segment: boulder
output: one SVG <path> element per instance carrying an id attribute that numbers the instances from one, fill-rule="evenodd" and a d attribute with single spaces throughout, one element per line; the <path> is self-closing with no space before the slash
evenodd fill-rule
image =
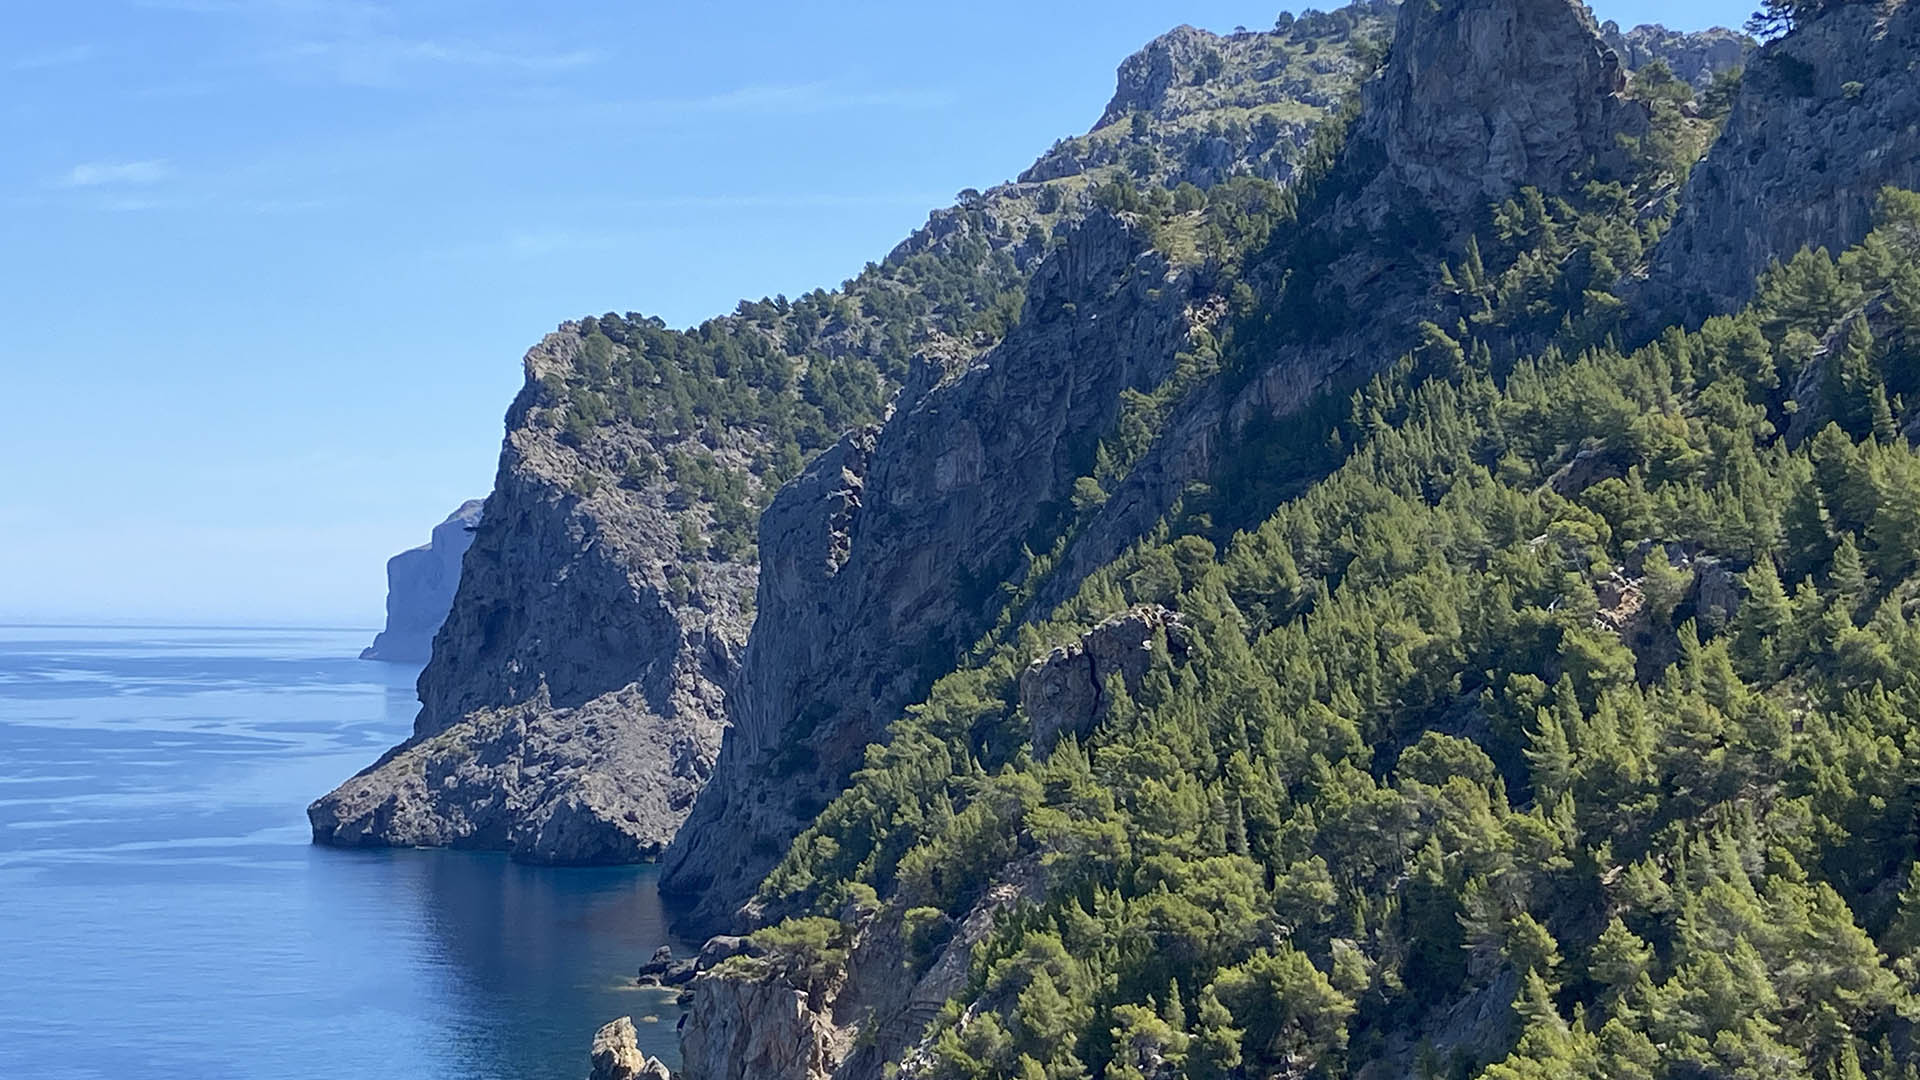
<path id="1" fill-rule="evenodd" d="M 644 1054 L 637 1046 L 637 1029 L 630 1017 L 621 1017 L 601 1027 L 594 1037 L 591 1050 L 592 1071 L 589 1080 L 672 1080 L 672 1072 L 660 1061 Z"/>

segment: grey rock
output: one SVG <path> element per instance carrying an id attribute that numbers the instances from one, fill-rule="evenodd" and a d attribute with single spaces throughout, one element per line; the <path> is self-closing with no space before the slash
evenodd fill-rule
<path id="1" fill-rule="evenodd" d="M 443 846 L 504 850 L 524 861 L 559 864 L 609 864 L 658 857 L 710 771 L 719 725 L 708 720 L 703 729 L 676 732 L 656 719 L 637 689 L 625 688 L 570 709 L 553 709 L 546 699 L 472 713 L 444 731 L 402 745 L 308 809 L 316 841 L 339 846 Z"/>
<path id="2" fill-rule="evenodd" d="M 527 862 L 624 863 L 657 856 L 686 815 L 712 767 L 725 721 L 721 699 L 747 625 L 743 607 L 753 583 L 752 569 L 679 552 L 675 519 L 660 489 L 605 484 L 584 495 L 576 481 L 583 473 L 615 471 L 605 458 L 628 447 L 569 445 L 540 414 L 552 406 L 544 380 L 564 380 L 582 356 L 578 328 L 569 324 L 527 354 L 525 387 L 509 411 L 499 471 L 463 566 L 455 601 L 418 683 L 422 704 L 411 738 L 308 808 L 315 842 L 350 846 L 439 845 L 502 849 Z M 681 600 L 667 584 L 668 569 L 692 565 L 701 583 Z"/>
<path id="3" fill-rule="evenodd" d="M 480 519 L 483 502 L 469 499 L 432 530 L 429 543 L 398 554 L 387 562 L 386 626 L 360 655 L 361 659 L 422 664 L 429 659 L 434 636 L 446 618 L 458 584 L 462 561 Z"/>
<path id="4" fill-rule="evenodd" d="M 1075 438 L 1113 423 L 1125 388 L 1147 389 L 1165 377 L 1188 340 L 1191 272 L 1175 270 L 1128 221 L 1099 212 L 1074 228 L 1034 275 L 1022 320 L 1003 342 L 893 415 L 881 430 L 850 434 L 782 490 L 761 518 L 758 620 L 727 703 L 732 725 L 711 782 L 664 860 L 663 890 L 700 897 L 693 918 L 703 925 L 725 927 L 794 834 L 841 788 L 869 745 L 992 621 L 998 594 L 991 586 L 1020 572 L 1023 540 L 1048 502 L 1066 497 L 1081 468 Z"/>
<path id="5" fill-rule="evenodd" d="M 364 844 L 455 843 L 512 849 L 517 857 L 555 862 L 571 856 L 547 842 L 580 847 L 576 826 L 592 834 L 600 821 L 641 819 L 622 842 L 584 847 L 645 859 L 684 813 L 689 772 L 697 783 L 726 716 L 721 703 L 741 657 L 759 565 L 678 549 L 679 525 L 707 525 L 706 508 L 669 500 L 662 485 L 629 486 L 623 468 L 640 452 L 658 461 L 675 449 L 708 451 L 736 470 L 768 449 L 757 433 L 731 430 L 704 448 L 653 441 L 622 420 L 572 442 L 556 429 L 568 401 L 547 388 L 581 375 L 582 324 L 566 324 L 527 354 L 527 384 L 509 411 L 499 474 L 454 600 L 420 684 L 422 707 L 412 738 L 311 809 L 316 842 Z M 1216 41 L 1227 64 L 1216 80 L 1172 88 L 1163 102 L 1172 119 L 1145 140 L 1177 174 L 1203 184 L 1243 171 L 1286 180 L 1297 152 L 1360 78 L 1363 69 L 1342 51 L 1324 50 L 1308 66 L 1277 62 L 1285 43 L 1272 34 L 1238 34 Z M 936 211 L 879 267 L 883 278 L 918 255 L 1011 261 L 1018 275 L 1030 275 L 1047 255 L 1049 233 L 1086 212 L 1085 182 L 1043 187 L 1031 177 L 963 198 L 960 206 Z M 983 332 L 956 339 L 931 315 L 916 328 L 913 374 L 894 401 L 896 412 L 968 367 L 994 340 Z M 510 769 L 486 778 L 457 762 L 514 759 L 518 750 L 490 743 L 524 727 L 537 743 L 584 747 L 586 762 L 557 785 L 528 785 Z M 803 369 L 809 354 L 844 357 L 878 349 L 874 322 L 857 318 L 823 328 L 790 360 Z M 1095 156 L 1053 155 L 1044 178 L 1081 180 L 1142 140 L 1113 139 Z M 1232 132 L 1225 159 L 1211 142 L 1190 167 L 1183 164 L 1196 141 L 1220 125 Z M 832 786 L 823 782 L 790 793 L 805 805 L 825 799 Z M 564 795 L 591 785 L 599 793 L 582 814 Z M 634 772 L 601 773 L 645 754 L 666 755 Z M 586 730 L 577 711 L 590 706 L 613 722 Z M 753 843 L 772 846 L 788 825 L 754 833 Z M 460 774 L 451 787 L 427 780 L 427 769 Z M 1390 7 L 1373 3 L 1366 25 L 1380 24 Z M 1263 108 L 1267 122 L 1223 124 Z M 656 798 L 640 794 L 658 779 L 668 785 Z M 701 749 L 693 754 L 668 753 L 690 739 Z M 795 807 L 785 800 L 776 817 L 791 818 Z M 755 867 L 775 853 L 757 850 Z M 881 288 L 913 287 L 899 278 Z M 497 711 L 513 707 L 512 725 Z"/>
<path id="6" fill-rule="evenodd" d="M 715 1080 L 751 1077 L 757 1080 L 827 1080 L 839 1063 L 841 1039 L 830 1018 L 813 1008 L 807 993 L 777 980 L 751 980 L 704 974 L 695 981 L 693 1002 L 682 1032 L 681 1080 Z"/>
<path id="7" fill-rule="evenodd" d="M 1412 209 L 1458 221 L 1526 186 L 1560 190 L 1577 171 L 1618 172 L 1626 163 L 1618 137 L 1646 129 L 1645 108 L 1624 96 L 1625 76 L 1617 56 L 1602 40 L 1585 6 L 1560 0 L 1442 0 L 1401 5 L 1392 55 L 1380 78 L 1370 84 L 1356 139 L 1383 158 L 1378 174 L 1353 200 L 1348 213 L 1376 228 L 1397 211 Z"/>
<path id="8" fill-rule="evenodd" d="M 1715 632 L 1725 629 L 1738 614 L 1744 594 L 1736 573 L 1721 559 L 1711 556 L 1702 556 L 1691 561 L 1695 576 L 1687 600 L 1693 605 L 1696 615 L 1705 630 Z"/>
<path id="9" fill-rule="evenodd" d="M 1351 386 L 1416 346 L 1420 321 L 1441 317 L 1432 287 L 1445 254 L 1462 249 L 1490 203 L 1531 184 L 1549 195 L 1569 191 L 1574 164 L 1620 165 L 1620 137 L 1645 131 L 1645 109 L 1625 95 L 1625 74 L 1584 7 L 1562 0 L 1441 0 L 1400 5 L 1387 65 L 1363 90 L 1360 115 L 1325 187 L 1333 193 L 1302 226 L 1312 238 L 1302 246 L 1333 252 L 1330 263 L 1307 277 L 1315 306 L 1346 312 L 1364 295 L 1365 314 L 1339 330 L 1284 343 L 1243 383 L 1204 386 L 1176 407 L 1158 442 L 1113 491 L 1097 516 L 1074 540 L 1035 602 L 1041 611 L 1066 599 L 1083 579 L 1154 526 L 1191 483 L 1205 481 L 1255 422 L 1287 417 L 1336 387 Z M 1422 250 L 1408 247 L 1408 232 L 1424 232 L 1435 239 Z M 1268 301 L 1284 286 L 1284 279 L 1258 282 Z"/>
<path id="10" fill-rule="evenodd" d="M 674 955 L 670 945 L 662 945 L 656 949 L 649 961 L 640 967 L 638 974 L 642 976 L 658 975 L 666 971 L 674 965 Z"/>
<path id="11" fill-rule="evenodd" d="M 1626 467 L 1621 459 L 1623 455 L 1616 449 L 1585 448 L 1578 451 L 1571 460 L 1549 478 L 1548 484 L 1555 493 L 1570 498 L 1603 480 L 1622 477 L 1626 474 Z"/>
<path id="12" fill-rule="evenodd" d="M 1368 68 L 1351 47 L 1359 41 L 1385 37 L 1396 5 L 1390 0 L 1371 0 L 1274 30 L 1219 35 L 1182 25 L 1153 40 L 1119 66 L 1114 94 L 1089 133 L 1062 141 L 1018 177 L 1022 184 L 1034 184 L 1120 165 L 1139 182 L 1173 187 L 1185 181 L 1204 188 L 1237 175 L 1252 175 L 1283 183 L 1292 180 L 1299 154 L 1310 142 L 1313 132 L 1367 76 Z M 1132 131 L 1129 120 L 1135 115 L 1152 120 L 1143 132 Z"/>
<path id="13" fill-rule="evenodd" d="M 1129 693 L 1134 693 L 1155 656 L 1155 638 L 1173 628 L 1168 637 L 1178 640 L 1178 614 L 1158 605 L 1142 605 L 1106 620 L 1072 644 L 1055 648 L 1032 662 L 1019 678 L 1020 705 L 1028 717 L 1034 749 L 1042 754 L 1051 749 L 1063 734 L 1085 735 L 1107 711 L 1106 681 L 1118 674 Z"/>
<path id="14" fill-rule="evenodd" d="M 747 937 L 740 935 L 715 935 L 705 942 L 698 955 L 697 962 L 698 970 L 705 971 L 710 970 L 725 960 L 738 955 L 758 955 L 758 950 Z"/>
<path id="15" fill-rule="evenodd" d="M 1637 71 L 1657 60 L 1665 63 L 1674 75 L 1699 90 L 1707 88 L 1719 73 L 1743 67 L 1757 43 L 1749 36 L 1721 27 L 1695 32 L 1674 31 L 1658 25 L 1639 25 L 1623 33 L 1615 22 L 1609 21 L 1602 25 L 1602 36 L 1629 70 Z"/>
<path id="16" fill-rule="evenodd" d="M 672 1073 L 657 1059 L 644 1055 L 637 1045 L 637 1029 L 630 1017 L 621 1017 L 600 1028 L 592 1041 L 591 1054 L 592 1070 L 589 1080 L 672 1080 Z"/>
<path id="17" fill-rule="evenodd" d="M 1765 45 L 1751 59 L 1722 135 L 1690 174 L 1674 224 L 1655 249 L 1646 283 L 1630 301 L 1648 314 L 1642 334 L 1653 334 L 1671 313 L 1694 325 L 1709 316 L 1732 311 L 1750 297 L 1756 277 L 1774 260 L 1787 258 L 1804 246 L 1824 247 L 1834 254 L 1862 239 L 1870 229 L 1875 199 L 1882 186 L 1920 187 L 1920 5 L 1908 1 L 1892 5 L 1840 4 L 1788 36 Z"/>

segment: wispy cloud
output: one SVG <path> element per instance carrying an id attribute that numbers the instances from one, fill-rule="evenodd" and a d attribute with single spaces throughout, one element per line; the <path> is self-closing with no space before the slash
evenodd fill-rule
<path id="1" fill-rule="evenodd" d="M 6 65 L 9 69 L 16 72 L 38 71 L 75 66 L 89 62 L 100 55 L 99 47 L 89 44 L 78 44 L 70 46 L 51 48 L 18 56 Z"/>
<path id="2" fill-rule="evenodd" d="M 823 82 L 780 85 L 752 85 L 702 96 L 631 103 L 631 107 L 668 110 L 752 113 L 802 113 L 874 108 L 879 109 L 911 109 L 938 108 L 952 103 L 956 99 L 950 91 L 905 88 L 855 89 Z"/>
<path id="3" fill-rule="evenodd" d="M 135 6 L 145 9 L 204 15 L 233 16 L 261 19 L 312 19 L 336 22 L 345 19 L 363 20 L 384 17 L 387 12 L 381 5 L 364 0 L 135 0 Z"/>
<path id="4" fill-rule="evenodd" d="M 611 204 L 615 208 L 633 210 L 669 210 L 832 209 L 880 206 L 916 206 L 935 207 L 951 200 L 951 196 L 929 192 L 885 192 L 866 194 L 834 193 L 765 193 L 670 195 L 624 199 Z"/>
<path id="5" fill-rule="evenodd" d="M 59 179 L 57 186 L 72 188 L 87 188 L 109 186 L 135 186 L 159 183 L 172 175 L 171 166 L 164 160 L 155 159 L 138 161 L 87 163 L 75 165 Z"/>
<path id="6" fill-rule="evenodd" d="M 359 35 L 307 41 L 265 55 L 268 61 L 308 69 L 346 84 L 371 87 L 389 87 L 403 84 L 413 72 L 423 69 L 479 69 L 533 73 L 555 73 L 584 67 L 600 62 L 603 54 L 595 49 L 544 50 L 529 48 L 509 48 L 477 42 L 430 39 L 415 40 L 381 35 Z"/>

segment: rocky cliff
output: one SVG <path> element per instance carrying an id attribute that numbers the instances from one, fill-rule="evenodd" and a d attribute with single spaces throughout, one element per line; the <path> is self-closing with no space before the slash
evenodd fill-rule
<path id="1" fill-rule="evenodd" d="M 432 530 L 429 543 L 398 554 L 388 561 L 387 621 L 384 628 L 360 655 L 361 659 L 424 664 L 430 657 L 433 638 L 449 612 L 457 588 L 462 561 L 479 521 L 483 502 L 469 499 Z"/>
<path id="2" fill-rule="evenodd" d="M 1803 246 L 1824 247 L 1834 254 L 1866 236 L 1877 192 L 1885 185 L 1914 187 L 1920 180 L 1920 5 L 1910 3 L 1838 5 L 1786 37 L 1766 44 L 1750 61 L 1722 135 L 1691 173 L 1678 216 L 1655 252 L 1643 304 L 1652 312 L 1676 311 L 1691 323 L 1731 309 L 1749 296 L 1756 277 L 1771 261 L 1787 257 Z"/>
<path id="3" fill-rule="evenodd" d="M 1044 613 L 1152 530 L 1245 447 L 1248 431 L 1358 383 L 1469 320 L 1452 269 L 1482 258 L 1470 241 L 1512 226 L 1491 221 L 1507 199 L 1564 207 L 1617 183 L 1627 212 L 1676 200 L 1675 227 L 1641 265 L 1657 288 L 1708 282 L 1692 300 L 1701 311 L 1728 311 L 1766 262 L 1811 241 L 1836 247 L 1864 236 L 1871 198 L 1883 182 L 1916 183 L 1913 9 L 1843 8 L 1760 52 L 1720 137 L 1700 165 L 1661 159 L 1714 130 L 1696 102 L 1678 111 L 1637 95 L 1629 72 L 1658 59 L 1697 88 L 1740 63 L 1750 43 L 1731 33 L 1603 32 L 1583 6 L 1562 0 L 1443 0 L 1401 7 L 1390 52 L 1326 177 L 1234 283 L 1168 264 L 1127 216 L 1087 219 L 1035 274 L 1022 318 L 1005 340 L 897 410 L 884 425 L 852 434 L 779 494 L 762 521 L 759 618 L 728 705 L 734 724 L 712 782 L 667 856 L 669 885 L 698 897 L 700 922 L 749 924 L 773 914 L 750 890 L 787 841 L 870 755 L 866 748 L 1022 596 L 1021 618 Z M 852 943 L 842 983 L 822 999 L 724 972 L 701 983 L 689 1027 L 689 1076 L 869 1077 L 906 1053 L 904 1075 L 940 1074 L 910 1031 L 932 1018 L 900 1007 L 929 993 L 912 964 L 877 944 L 903 932 L 903 911 L 842 915 Z M 1032 558 L 1039 508 L 1070 498 L 1120 411 L 1114 393 L 1167 387 L 1181 351 L 1228 328 L 1216 319 L 1230 309 L 1254 359 L 1181 386 L 1150 449 L 1093 500 L 1052 561 Z M 1133 654 L 1109 640 L 1126 618 L 1032 660 L 1018 692 L 1034 752 L 1093 725 L 1104 689 L 1097 658 Z M 1103 126 L 1176 108 L 1217 39 L 1183 27 L 1128 62 Z M 1438 1040 L 1461 1054 L 1490 1053 L 1513 1038 L 1507 1008 L 1520 984 L 1510 971 L 1428 1020 L 1464 1028 Z M 1536 349 L 1570 333 L 1571 319 L 1541 331 L 1482 336 L 1493 348 Z M 778 995 L 780 1046 L 753 1041 L 755 1002 Z M 961 934 L 933 966 L 948 965 L 977 939 Z M 1116 661 L 1109 673 L 1127 685 L 1139 675 Z M 1392 1051 L 1411 1070 L 1411 1042 Z M 1235 283 L 1253 295 L 1219 296 Z"/>
<path id="4" fill-rule="evenodd" d="M 1722 28 L 1693 32 L 1674 31 L 1658 25 L 1640 25 L 1623 32 L 1615 22 L 1602 23 L 1602 37 L 1629 69 L 1637 70 L 1657 61 L 1664 63 L 1675 76 L 1699 90 L 1708 89 L 1718 75 L 1742 69 L 1757 43 L 1746 35 Z"/>
<path id="5" fill-rule="evenodd" d="M 1125 79 L 1111 112 L 1128 117 L 1058 149 L 1020 181 L 969 193 L 838 290 L 744 302 L 737 312 L 679 333 L 641 315 L 607 315 L 565 325 L 527 354 L 527 384 L 510 411 L 498 477 L 420 688 L 422 706 L 412 737 L 310 809 L 316 842 L 344 844 L 445 844 L 507 849 L 524 860 L 564 862 L 652 858 L 673 833 L 714 761 L 762 570 L 754 521 L 792 519 L 797 493 L 776 513 L 767 507 L 782 484 L 822 486 L 852 514 L 862 483 L 859 442 L 835 443 L 842 431 L 867 429 L 996 345 L 1023 306 L 1030 276 L 1063 244 L 1062 269 L 1099 254 L 1067 238 L 1096 207 L 1092 189 L 1117 177 L 1162 191 L 1175 172 L 1202 184 L 1237 175 L 1288 176 L 1310 133 L 1363 76 L 1384 8 L 1360 7 L 1284 33 L 1190 36 L 1201 52 L 1176 60 L 1178 88 Z M 770 824 L 746 827 L 747 866 L 720 869 L 736 891 L 746 890 L 886 720 L 826 724 L 817 740 L 786 754 L 781 797 L 751 812 Z M 820 719 L 819 690 L 772 689 L 760 673 L 746 697 L 814 709 L 805 717 L 769 718 L 754 705 L 750 743 Z M 965 628 L 954 625 L 954 641 L 931 644 L 890 702 L 941 664 Z M 1004 541 L 978 574 L 1001 573 L 1011 553 Z M 715 871 L 704 867 L 669 879 L 685 888 Z M 821 452 L 854 470 L 820 464 L 796 477 Z M 784 548 L 768 565 L 783 567 L 797 555 Z M 760 761 L 763 745 L 733 755 Z"/>
<path id="6" fill-rule="evenodd" d="M 500 468 L 466 558 L 455 601 L 418 683 L 423 705 L 412 737 L 309 810 L 316 841 L 344 845 L 445 845 L 506 849 L 524 860 L 573 863 L 630 861 L 664 848 L 711 769 L 724 722 L 720 690 L 747 625 L 743 608 L 752 573 L 700 551 L 683 551 L 665 484 L 589 485 L 580 479 L 639 449 L 639 434 L 611 432 L 595 441 L 571 440 L 553 421 L 567 406 L 553 391 L 587 359 L 580 335 L 567 327 L 527 354 L 527 386 L 510 409 Z M 699 583 L 677 591 L 668 577 L 697 570 Z"/>
<path id="7" fill-rule="evenodd" d="M 1124 393 L 1157 386 L 1205 323 L 1190 303 L 1195 287 L 1193 272 L 1175 269 L 1127 220 L 1097 213 L 1076 226 L 1031 281 L 1024 316 L 1005 341 L 898 411 L 880 429 L 853 433 L 779 494 L 761 521 L 762 568 L 757 621 L 728 705 L 733 723 L 716 774 L 666 859 L 663 888 L 700 898 L 699 917 L 719 925 L 748 896 L 790 839 L 844 784 L 870 742 L 992 623 L 1003 596 L 996 586 L 1022 570 L 1022 543 L 1047 507 L 1064 502 L 1091 460 L 1088 436 L 1113 424 Z"/>

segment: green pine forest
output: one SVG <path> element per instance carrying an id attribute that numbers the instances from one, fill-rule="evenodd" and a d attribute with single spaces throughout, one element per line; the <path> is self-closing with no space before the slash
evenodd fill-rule
<path id="1" fill-rule="evenodd" d="M 1748 307 L 1693 329 L 1636 334 L 1631 283 L 1716 119 L 1659 69 L 1635 82 L 1656 117 L 1628 175 L 1582 177 L 1561 197 L 1529 190 L 1493 208 L 1432 282 L 1438 312 L 1398 364 L 1281 424 L 1249 428 L 1231 466 L 1050 613 L 1025 609 L 1058 552 L 1190 386 L 1253 369 L 1294 340 L 1315 302 L 1274 270 L 1324 257 L 1307 211 L 1341 182 L 1334 123 L 1303 180 L 1288 192 L 1244 182 L 1178 195 L 1109 178 L 1098 199 L 1142 221 L 1164 248 L 1217 268 L 1235 312 L 1218 339 L 1201 340 L 1161 392 L 1136 395 L 1010 594 L 1000 624 L 905 717 L 762 886 L 760 903 L 790 918 L 755 934 L 763 954 L 729 968 L 829 993 L 859 924 L 894 919 L 920 972 L 993 884 L 1041 880 L 974 951 L 968 985 L 935 1023 L 925 1075 L 962 1078 L 1342 1077 L 1389 1059 L 1431 1078 L 1920 1077 L 1912 1026 L 1920 1004 L 1920 458 L 1903 430 L 1920 400 L 1920 194 L 1885 191 L 1874 233 L 1848 252 L 1804 251 L 1764 274 Z M 1033 658 L 1137 604 L 1178 612 L 1136 688 L 1111 678 L 1097 727 L 1037 754 L 1019 703 L 1018 676 Z M 1394 242 L 1439 252 L 1439 239 L 1410 234 Z"/>

